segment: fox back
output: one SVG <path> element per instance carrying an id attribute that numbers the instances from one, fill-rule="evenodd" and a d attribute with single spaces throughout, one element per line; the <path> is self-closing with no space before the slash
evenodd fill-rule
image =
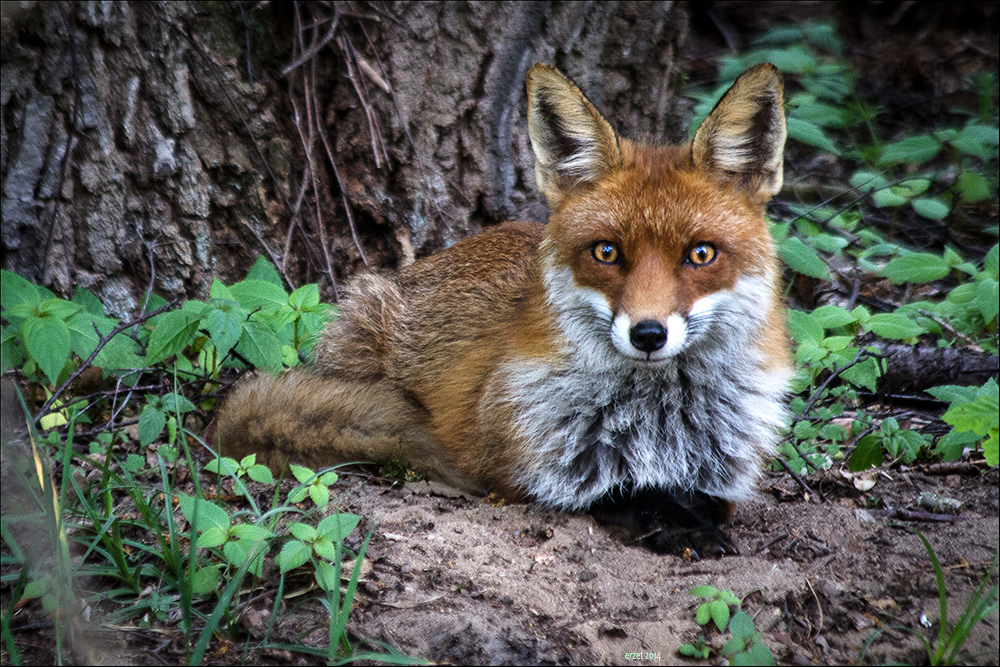
<path id="1" fill-rule="evenodd" d="M 223 411 L 219 426 L 225 454 L 239 456 L 255 452 L 272 467 L 290 460 L 319 467 L 347 461 L 399 460 L 453 485 L 564 509 L 586 509 L 613 496 L 630 497 L 653 492 L 666 501 L 700 494 L 725 505 L 751 494 L 764 455 L 772 452 L 783 417 L 783 398 L 789 367 L 777 261 L 764 216 L 764 205 L 781 187 L 785 127 L 781 75 L 771 64 L 751 68 L 738 79 L 685 146 L 651 147 L 620 138 L 571 80 L 546 65 L 535 65 L 528 74 L 528 118 L 538 186 L 552 209 L 548 223 L 508 222 L 417 262 L 393 276 L 365 275 L 356 279 L 340 313 L 316 347 L 312 366 L 275 377 L 259 375 L 238 385 Z"/>

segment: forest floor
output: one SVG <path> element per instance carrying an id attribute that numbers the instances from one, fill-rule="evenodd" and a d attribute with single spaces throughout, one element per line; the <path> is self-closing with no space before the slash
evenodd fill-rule
<path id="1" fill-rule="evenodd" d="M 690 562 L 623 543 L 588 516 L 553 513 L 528 505 L 497 506 L 424 481 L 395 488 L 344 476 L 338 485 L 349 489 L 341 499 L 343 508 L 369 518 L 376 529 L 367 554 L 370 562 L 349 627 L 356 636 L 386 642 L 405 654 L 453 664 L 581 664 L 676 663 L 678 647 L 704 633 L 709 644 L 722 643 L 717 634 L 695 624 L 695 609 L 700 600 L 687 593 L 694 586 L 709 584 L 736 592 L 780 664 L 851 664 L 874 631 L 901 625 L 932 641 L 938 633 L 939 605 L 934 570 L 919 538 L 890 524 L 909 515 L 931 543 L 944 570 L 951 623 L 960 615 L 1000 542 L 1000 487 L 997 469 L 982 474 L 970 465 L 957 473 L 932 467 L 878 472 L 875 486 L 864 492 L 831 474 L 814 481 L 826 500 L 807 499 L 788 476 L 775 473 L 765 479 L 758 497 L 740 506 L 730 526 L 741 555 Z M 891 631 L 872 644 L 867 661 L 874 664 L 926 662 L 926 653 L 915 636 Z M 999 658 L 997 613 L 974 629 L 964 648 L 972 663 L 997 664 Z M 281 619 L 274 631 L 290 640 L 315 623 L 320 605 L 306 605 Z M 918 506 L 918 497 L 929 492 L 964 503 L 955 518 L 936 517 Z M 262 630 L 274 599 L 265 594 L 248 614 L 251 633 Z M 319 629 L 315 641 L 325 641 L 325 629 Z M 645 660 L 629 659 L 640 652 Z"/>
<path id="2" fill-rule="evenodd" d="M 900 521 L 923 532 L 943 567 L 949 622 L 957 621 L 1000 544 L 1000 477 L 997 470 L 964 463 L 881 469 L 871 479 L 875 484 L 863 491 L 835 468 L 806 478 L 817 494 L 807 494 L 785 473 L 768 473 L 756 497 L 740 505 L 727 529 L 741 553 L 692 561 L 629 544 L 587 515 L 549 512 L 532 505 L 498 505 L 428 482 L 393 484 L 346 472 L 332 488 L 336 508 L 365 517 L 346 545 L 357 550 L 364 535 L 373 531 L 348 629 L 355 639 L 388 645 L 405 655 L 448 664 L 697 664 L 676 651 L 702 634 L 709 646 L 720 647 L 727 636 L 694 621 L 699 600 L 688 592 L 701 584 L 735 592 L 779 664 L 853 664 L 872 637 L 865 663 L 927 663 L 927 654 L 916 634 L 936 646 L 941 618 L 933 564 L 919 537 L 893 525 Z M 985 58 L 995 70 L 996 40 L 989 30 L 953 37 L 948 24 L 936 33 L 913 31 L 904 23 L 919 20 L 933 3 L 883 3 L 910 12 L 896 24 L 865 14 L 850 26 L 845 43 L 872 94 L 899 113 L 899 124 L 933 113 L 948 94 L 948 77 L 961 78 L 969 57 Z M 76 658 L 113 664 L 182 664 L 188 649 L 173 617 L 166 627 L 122 630 L 103 625 L 96 616 L 87 631 L 88 652 Z M 270 629 L 270 641 L 325 647 L 329 614 L 310 594 L 311 574 L 287 581 L 283 610 Z M 774 24 L 779 11 L 760 12 L 751 2 L 742 10 L 728 3 L 711 3 L 729 10 L 724 16 L 696 15 L 686 69 L 708 79 L 718 46 L 698 37 L 698 31 L 731 32 L 731 25 Z M 319 659 L 277 648 L 242 651 L 246 636 L 236 641 L 218 637 L 204 660 L 210 664 L 315 664 Z M 239 623 L 249 636 L 259 640 L 267 630 L 278 589 L 273 563 L 251 592 Z M 37 609 L 17 629 L 23 664 L 49 664 L 55 652 L 51 622 Z M 1000 623 L 996 612 L 972 629 L 962 654 L 971 664 L 1000 664 Z M 937 512 L 919 503 L 927 493 L 962 503 Z M 815 14 L 820 3 L 797 3 Z"/>
<path id="3" fill-rule="evenodd" d="M 360 646 L 381 650 L 386 644 L 402 654 L 444 664 L 697 664 L 677 653 L 678 647 L 704 634 L 707 645 L 719 649 L 729 636 L 694 621 L 699 600 L 688 593 L 695 586 L 710 585 L 735 592 L 779 664 L 859 664 L 860 651 L 876 634 L 864 662 L 868 664 L 927 664 L 927 654 L 915 633 L 935 646 L 941 618 L 932 560 L 916 535 L 892 526 L 900 520 L 922 531 L 943 567 L 949 623 L 954 624 L 976 589 L 1000 541 L 1000 479 L 997 468 L 983 472 L 971 464 L 939 465 L 876 472 L 874 486 L 864 492 L 832 471 L 809 477 L 817 496 L 807 498 L 791 478 L 779 472 L 766 475 L 757 497 L 740 505 L 728 529 L 741 553 L 693 562 L 626 543 L 588 515 L 549 512 L 532 505 L 495 505 L 444 486 L 425 482 L 389 484 L 361 474 L 344 473 L 335 485 L 333 506 L 366 517 L 346 544 L 357 550 L 364 535 L 373 530 L 348 628 Z M 83 654 L 105 664 L 182 664 L 187 649 L 182 632 L 120 631 L 104 625 Z M 309 593 L 316 590 L 310 573 L 286 580 L 283 609 L 270 631 L 267 645 L 294 644 L 324 648 L 328 641 L 327 613 Z M 279 589 L 273 563 L 247 595 L 240 623 L 252 644 L 264 638 Z M 223 640 L 205 657 L 208 664 L 315 664 L 317 659 L 274 647 L 243 652 L 243 640 Z M 970 664 L 997 664 L 1000 656 L 996 611 L 971 631 L 960 656 Z M 943 514 L 928 511 L 919 501 L 927 492 L 962 505 Z M 21 655 L 29 665 L 33 654 L 52 650 L 39 645 Z M 273 488 L 251 486 L 251 491 L 270 494 Z"/>

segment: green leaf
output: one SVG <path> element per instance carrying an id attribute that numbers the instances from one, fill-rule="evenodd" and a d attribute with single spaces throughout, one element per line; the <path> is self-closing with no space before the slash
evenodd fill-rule
<path id="1" fill-rule="evenodd" d="M 835 144 L 831 141 L 822 128 L 811 122 L 790 115 L 786 120 L 788 137 L 802 143 L 819 149 L 835 155 L 839 155 L 839 151 Z"/>
<path id="2" fill-rule="evenodd" d="M 919 196 L 928 190 L 931 185 L 931 181 L 927 179 L 919 178 L 917 179 L 910 179 L 901 182 L 893 187 L 894 192 L 909 199 Z"/>
<path id="3" fill-rule="evenodd" d="M 234 285 L 229 289 L 234 299 L 248 312 L 260 309 L 266 312 L 272 312 L 288 304 L 288 294 L 278 285 L 262 280 L 248 279 Z"/>
<path id="4" fill-rule="evenodd" d="M 995 279 L 1000 279 L 1000 244 L 995 244 L 988 252 L 984 259 L 983 270 Z"/>
<path id="5" fill-rule="evenodd" d="M 711 619 L 711 603 L 704 603 L 699 605 L 696 611 L 696 622 L 700 625 L 705 626 Z"/>
<path id="6" fill-rule="evenodd" d="M 22 277 L 7 270 L 0 270 L 0 301 L 4 309 L 10 310 L 13 306 L 23 303 L 35 307 L 41 304 L 42 299 L 37 287 Z"/>
<path id="7" fill-rule="evenodd" d="M 308 542 L 310 543 L 319 537 L 319 533 L 316 528 L 304 523 L 294 523 L 289 526 L 290 533 L 296 538 L 304 542 Z"/>
<path id="8" fill-rule="evenodd" d="M 71 349 L 69 329 L 64 321 L 53 316 L 30 317 L 25 320 L 22 326 L 22 332 L 28 352 L 52 384 L 56 384 L 60 374 L 69 359 Z"/>
<path id="9" fill-rule="evenodd" d="M 865 171 L 857 171 L 850 179 L 851 186 L 864 193 L 888 188 L 888 183 L 884 177 L 880 173 Z"/>
<path id="10" fill-rule="evenodd" d="M 865 325 L 867 329 L 879 336 L 890 339 L 901 340 L 915 337 L 925 332 L 923 328 L 915 322 L 904 315 L 895 313 L 874 314 Z"/>
<path id="11" fill-rule="evenodd" d="M 238 342 L 243 332 L 244 324 L 247 319 L 247 312 L 233 300 L 227 307 L 214 307 L 208 314 L 206 321 L 206 328 L 220 356 L 224 357 Z"/>
<path id="12" fill-rule="evenodd" d="M 958 431 L 953 429 L 948 433 L 941 437 L 935 447 L 935 451 L 940 454 L 945 461 L 956 461 L 960 460 L 966 447 L 970 447 L 975 445 L 979 441 L 980 437 L 971 431 Z"/>
<path id="13" fill-rule="evenodd" d="M 912 252 L 893 259 L 879 272 L 879 276 L 888 277 L 893 284 L 902 284 L 907 282 L 918 283 L 930 282 L 946 277 L 952 268 L 945 259 L 939 256 L 928 253 Z"/>
<path id="14" fill-rule="evenodd" d="M 101 350 L 95 358 L 94 364 L 110 372 L 145 367 L 145 360 L 138 355 L 139 345 L 124 332 L 120 332 L 111 339 Z M 101 335 L 107 335 L 103 330 Z"/>
<path id="15" fill-rule="evenodd" d="M 1000 464 L 1000 428 L 991 428 L 988 434 L 988 438 L 983 445 L 984 458 L 989 466 L 996 467 Z"/>
<path id="16" fill-rule="evenodd" d="M 274 535 L 271 531 L 261 526 L 246 524 L 240 524 L 232 527 L 231 533 L 236 537 L 254 542 L 272 538 Z"/>
<path id="17" fill-rule="evenodd" d="M 170 392 L 163 396 L 163 410 L 171 414 L 176 412 L 185 413 L 194 411 L 196 408 L 192 402 L 184 396 L 175 392 Z"/>
<path id="18" fill-rule="evenodd" d="M 824 336 L 823 326 L 811 314 L 796 310 L 789 310 L 787 313 L 787 319 L 790 332 L 794 340 L 800 344 L 808 342 L 818 345 L 822 343 Z"/>
<path id="19" fill-rule="evenodd" d="M 124 468 L 131 473 L 135 473 L 142 469 L 146 463 L 144 458 L 138 454 L 132 453 L 127 456 L 124 464 Z"/>
<path id="20" fill-rule="evenodd" d="M 243 332 L 235 348 L 237 352 L 258 368 L 274 372 L 280 370 L 282 366 L 281 344 L 271 327 L 261 322 L 251 320 L 243 323 Z"/>
<path id="21" fill-rule="evenodd" d="M 215 548 L 225 543 L 228 536 L 227 531 L 217 526 L 211 526 L 201 534 L 195 545 L 200 548 Z"/>
<path id="22" fill-rule="evenodd" d="M 730 608 L 724 601 L 718 600 L 710 602 L 711 617 L 717 628 L 721 631 L 725 631 L 730 619 Z"/>
<path id="23" fill-rule="evenodd" d="M 223 553 L 227 562 L 237 567 L 241 567 L 253 553 L 259 542 L 250 542 L 243 540 L 231 540 L 227 541 L 223 547 Z M 262 576 L 264 558 L 270 550 L 270 546 L 265 546 L 257 555 L 248 567 L 248 571 L 258 578 Z"/>
<path id="24" fill-rule="evenodd" d="M 991 198 L 991 190 L 989 182 L 983 175 L 976 172 L 966 171 L 958 179 L 956 183 L 956 187 L 963 201 L 970 203 L 974 203 L 984 201 Z"/>
<path id="25" fill-rule="evenodd" d="M 909 199 L 906 197 L 896 193 L 892 188 L 886 188 L 873 193 L 872 197 L 874 205 L 879 208 L 892 207 L 898 207 L 908 203 Z"/>
<path id="26" fill-rule="evenodd" d="M 756 632 L 753 621 L 747 613 L 740 610 L 733 615 L 728 627 L 730 633 L 735 637 L 739 637 L 745 641 L 753 637 Z"/>
<path id="27" fill-rule="evenodd" d="M 289 464 L 289 468 L 296 480 L 301 483 L 305 483 L 309 481 L 314 477 L 314 473 L 311 469 L 295 464 Z"/>
<path id="28" fill-rule="evenodd" d="M 332 560 L 336 558 L 336 546 L 328 537 L 320 536 L 316 541 L 312 543 L 313 550 L 321 559 Z"/>
<path id="29" fill-rule="evenodd" d="M 146 363 L 152 365 L 182 351 L 191 341 L 200 324 L 200 318 L 189 312 L 179 310 L 164 313 L 156 318 L 156 322 L 151 335 L 146 356 Z"/>
<path id="30" fill-rule="evenodd" d="M 693 588 L 688 592 L 693 596 L 709 598 L 715 598 L 718 591 L 716 587 L 709 585 L 701 585 Z"/>
<path id="31" fill-rule="evenodd" d="M 70 340 L 72 351 L 83 360 L 87 359 L 99 343 L 98 333 L 94 326 L 95 316 L 88 312 L 79 312 L 74 315 L 66 322 L 70 335 Z"/>
<path id="32" fill-rule="evenodd" d="M 978 387 L 954 385 L 944 385 L 924 390 L 939 400 L 951 403 L 958 402 L 969 402 L 975 400 Z"/>
<path id="33" fill-rule="evenodd" d="M 311 283 L 303 286 L 295 290 L 288 298 L 288 304 L 296 309 L 303 309 L 313 307 L 319 305 L 319 291 L 317 283 Z"/>
<path id="34" fill-rule="evenodd" d="M 856 319 L 852 314 L 839 306 L 831 305 L 817 307 L 812 313 L 812 319 L 825 329 L 833 329 L 855 323 Z"/>
<path id="35" fill-rule="evenodd" d="M 247 274 L 246 279 L 251 280 L 259 280 L 268 282 L 281 288 L 283 284 L 281 277 L 273 265 L 262 256 L 258 255 L 257 259 Z"/>
<path id="36" fill-rule="evenodd" d="M 339 513 L 328 516 L 319 522 L 317 530 L 333 541 L 341 541 L 349 535 L 356 527 L 361 519 L 360 515 Z"/>
<path id="37" fill-rule="evenodd" d="M 283 574 L 302 565 L 309 560 L 312 550 L 310 546 L 298 540 L 292 540 L 285 543 L 280 552 L 277 558 L 280 571 Z"/>
<path id="38" fill-rule="evenodd" d="M 842 372 L 841 377 L 855 386 L 862 387 L 874 393 L 877 388 L 877 380 L 882 374 L 877 359 L 869 358 Z"/>
<path id="39" fill-rule="evenodd" d="M 230 289 L 218 280 L 218 278 L 214 278 L 210 290 L 210 296 L 212 299 L 231 300 L 235 300 L 231 293 Z"/>
<path id="40" fill-rule="evenodd" d="M 770 667 L 776 665 L 774 656 L 771 650 L 767 645 L 760 641 L 755 641 L 750 645 L 747 665 L 753 665 L 766 667 Z M 734 665 L 739 663 L 734 658 Z"/>
<path id="41" fill-rule="evenodd" d="M 844 112 L 841 107 L 821 103 L 813 101 L 800 104 L 789 113 L 789 118 L 795 118 L 818 126 L 825 127 L 843 128 L 844 124 Z"/>
<path id="42" fill-rule="evenodd" d="M 200 498 L 196 499 L 185 494 L 177 493 L 178 500 L 182 513 L 188 521 L 193 524 L 195 511 L 197 508 L 198 531 L 204 531 L 214 527 L 228 532 L 231 520 L 225 510 L 210 502 Z"/>
<path id="43" fill-rule="evenodd" d="M 895 143 L 889 144 L 884 147 L 878 160 L 880 167 L 903 162 L 913 165 L 921 164 L 936 156 L 941 147 L 940 141 L 931 135 L 920 135 L 918 136 L 908 137 Z"/>
<path id="44" fill-rule="evenodd" d="M 977 283 L 976 296 L 976 304 L 986 323 L 992 322 L 997 317 L 1000 310 L 1000 283 L 995 279 L 987 277 L 985 280 L 981 280 Z"/>
<path id="45" fill-rule="evenodd" d="M 192 592 L 196 595 L 206 595 L 216 590 L 218 586 L 220 565 L 213 565 L 198 568 L 195 572 L 191 582 Z"/>
<path id="46" fill-rule="evenodd" d="M 325 561 L 320 561 L 317 565 L 314 575 L 318 586 L 327 592 L 339 590 L 339 581 L 337 580 L 335 568 L 329 563 Z"/>
<path id="47" fill-rule="evenodd" d="M 271 472 L 266 466 L 260 465 L 253 465 L 247 469 L 248 476 L 253 480 L 259 483 L 270 485 L 274 485 L 275 482 Z"/>
<path id="48" fill-rule="evenodd" d="M 77 286 L 73 297 L 72 301 L 77 304 L 89 314 L 99 317 L 106 317 L 106 312 L 102 302 L 92 293 L 81 287 Z"/>
<path id="49" fill-rule="evenodd" d="M 140 414 L 138 426 L 138 435 L 141 447 L 146 447 L 156 439 L 162 432 L 166 424 L 166 415 L 160 410 L 150 405 L 146 405 Z"/>
<path id="50" fill-rule="evenodd" d="M 964 154 L 984 160 L 995 159 L 998 133 L 998 128 L 972 123 L 959 132 L 958 136 L 950 140 L 951 145 Z"/>
<path id="51" fill-rule="evenodd" d="M 864 471 L 874 467 L 881 467 L 883 460 L 883 454 L 880 440 L 877 436 L 871 435 L 867 435 L 859 440 L 851 456 L 849 463 L 849 469 L 855 472 Z"/>
<path id="52" fill-rule="evenodd" d="M 829 272 L 825 263 L 819 256 L 815 249 L 808 246 L 797 237 L 793 236 L 780 243 L 779 250 L 782 260 L 795 272 L 812 277 L 825 280 L 830 280 Z"/>
<path id="53" fill-rule="evenodd" d="M 942 415 L 942 419 L 959 431 L 972 431 L 981 436 L 985 436 L 991 428 L 997 427 L 1000 416 L 1000 405 L 996 396 L 990 396 L 982 393 L 973 401 L 954 405 Z"/>
<path id="54" fill-rule="evenodd" d="M 320 484 L 309 485 L 309 493 L 310 497 L 317 506 L 321 508 L 325 507 L 329 501 L 330 493 L 329 489 L 327 487 Z"/>
<path id="55" fill-rule="evenodd" d="M 939 199 L 925 198 L 915 198 L 910 203 L 913 208 L 921 217 L 932 220 L 943 220 L 950 214 L 950 206 Z"/>

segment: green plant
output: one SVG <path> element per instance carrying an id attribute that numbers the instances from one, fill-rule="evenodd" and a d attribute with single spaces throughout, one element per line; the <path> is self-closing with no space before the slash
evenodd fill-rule
<path id="1" fill-rule="evenodd" d="M 887 631 L 894 630 L 910 634 L 918 638 L 926 650 L 928 663 L 932 665 L 952 665 L 959 661 L 961 651 L 973 627 L 1000 608 L 1000 587 L 996 581 L 998 564 L 1000 560 L 1000 550 L 995 553 L 958 620 L 953 625 L 948 622 L 947 603 L 947 592 L 943 571 L 938 558 L 928 539 L 919 530 L 900 524 L 891 524 L 897 528 L 908 531 L 918 537 L 926 549 L 934 570 L 939 602 L 939 630 L 935 648 L 918 630 L 904 626 L 894 626 L 874 631 L 863 645 L 859 653 L 858 663 L 863 664 L 866 655 L 872 644 Z"/>
<path id="2" fill-rule="evenodd" d="M 284 499 L 270 471 L 251 455 L 239 461 L 218 457 L 201 469 L 190 451 L 197 439 L 187 422 L 212 408 L 223 371 L 254 366 L 273 369 L 300 364 L 332 310 L 320 303 L 316 284 L 286 292 L 274 268 L 259 259 L 244 280 L 228 287 L 215 280 L 207 303 L 191 300 L 179 305 L 149 294 L 144 314 L 126 321 L 108 317 L 97 298 L 81 289 L 70 302 L 7 271 L 2 272 L 3 305 L 1 346 L 3 370 L 15 368 L 39 391 L 41 409 L 28 421 L 47 432 L 39 437 L 41 461 L 52 455 L 61 470 L 60 502 L 48 504 L 56 535 L 65 542 L 68 528 L 85 553 L 77 568 L 61 568 L 56 572 L 32 573 L 9 525 L 13 522 L 40 520 L 35 516 L 3 516 L 3 540 L 21 567 L 12 583 L 15 601 L 37 597 L 47 606 L 60 605 L 60 593 L 73 590 L 74 581 L 103 582 L 103 586 L 86 594 L 89 600 L 106 604 L 109 623 L 132 619 L 144 628 L 180 623 L 191 664 L 200 664 L 213 638 L 224 630 L 235 637 L 242 608 L 245 577 L 265 577 L 265 562 L 277 552 L 279 601 L 286 577 L 308 572 L 322 593 L 319 603 L 329 609 L 329 643 L 325 649 L 291 644 L 285 649 L 324 656 L 329 663 L 360 658 L 408 664 L 416 662 L 386 647 L 384 651 L 358 651 L 345 631 L 368 540 L 355 555 L 342 544 L 362 518 L 341 512 L 325 515 L 336 473 L 290 466 L 299 484 Z M 83 373 L 99 369 L 103 389 L 79 396 L 77 381 Z M 17 650 L 10 628 L 11 607 L 2 617 L 4 642 L 16 663 Z M 261 507 L 250 482 L 270 488 L 271 507 Z M 355 563 L 345 587 L 340 584 L 343 560 Z M 193 495 L 177 489 L 180 475 L 194 483 Z M 84 436 L 86 452 L 73 451 L 73 441 Z M 94 471 L 89 477 L 69 474 L 73 469 Z M 65 635 L 63 626 L 57 626 L 57 644 Z M 308 497 L 312 509 L 301 507 Z"/>
<path id="3" fill-rule="evenodd" d="M 703 627 L 713 622 L 719 632 L 728 632 L 730 636 L 718 652 L 733 665 L 774 665 L 775 661 L 772 651 L 761 640 L 761 633 L 756 631 L 752 618 L 739 608 L 742 601 L 730 591 L 717 589 L 715 586 L 706 585 L 693 588 L 689 593 L 697 597 L 707 599 L 696 608 L 695 621 Z M 684 644 L 677 649 L 683 655 L 707 660 L 711 654 L 711 648 L 701 634 L 691 643 Z"/>
<path id="4" fill-rule="evenodd" d="M 988 452 L 987 461 L 996 466 L 989 424 L 979 421 L 974 429 L 960 411 L 947 414 L 960 425 L 934 447 L 929 437 L 906 428 L 894 415 L 869 411 L 865 405 L 888 371 L 885 348 L 893 344 L 915 345 L 930 342 L 941 347 L 967 346 L 998 354 L 998 245 L 993 245 L 981 263 L 969 261 L 954 247 L 912 249 L 894 238 L 899 225 L 932 225 L 996 200 L 998 187 L 998 124 L 997 77 L 990 72 L 969 80 L 979 102 L 974 110 L 956 110 L 951 126 L 899 133 L 874 102 L 861 98 L 835 29 L 826 23 L 776 27 L 758 38 L 749 52 L 723 58 L 717 88 L 697 94 L 692 130 L 710 110 L 714 99 L 744 68 L 769 60 L 785 72 L 789 143 L 838 166 L 823 181 L 786 180 L 788 201 L 780 197 L 773 203 L 780 216 L 770 227 L 780 256 L 789 271 L 789 287 L 803 281 L 822 281 L 828 294 L 841 292 L 844 298 L 808 311 L 792 309 L 787 316 L 799 370 L 793 383 L 792 422 L 788 437 L 779 450 L 781 464 L 800 474 L 846 461 L 853 470 L 896 462 L 908 464 L 937 457 L 949 458 L 978 443 Z M 858 285 L 881 283 L 899 287 L 897 294 L 856 303 Z"/>
<path id="5" fill-rule="evenodd" d="M 945 422 L 954 428 L 939 440 L 938 449 L 946 460 L 957 460 L 962 454 L 966 446 L 985 440 L 982 444 L 983 453 L 988 464 L 994 466 L 998 466 L 998 447 L 1000 443 L 1000 409 L 998 402 L 998 384 L 991 378 L 979 388 L 950 385 L 933 388 L 927 391 L 937 398 L 949 403 L 949 408 L 942 417 Z"/>

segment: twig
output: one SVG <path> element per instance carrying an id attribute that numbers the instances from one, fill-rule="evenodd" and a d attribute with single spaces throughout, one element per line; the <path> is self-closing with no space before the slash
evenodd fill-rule
<path id="1" fill-rule="evenodd" d="M 816 492 L 796 473 L 792 470 L 786 461 L 780 456 L 776 456 L 775 458 L 786 471 L 798 484 L 806 493 L 818 497 L 824 502 L 828 502 L 824 495 Z"/>
<path id="2" fill-rule="evenodd" d="M 822 606 L 820 600 L 808 578 L 805 579 L 806 583 L 812 594 L 816 602 L 819 616 L 816 632 L 812 639 L 819 636 L 822 631 L 824 620 L 824 616 Z"/>
<path id="3" fill-rule="evenodd" d="M 320 129 L 319 135 L 333 172 L 337 182 L 352 238 L 362 260 L 365 266 L 370 266 L 360 242 L 357 231 L 350 204 L 346 194 L 346 190 L 330 145 L 325 132 Z M 317 115 L 317 124 L 321 126 L 319 117 Z M 312 83 L 315 85 L 315 78 Z M 318 115 L 318 108 L 316 112 Z"/>
<path id="4" fill-rule="evenodd" d="M 253 75 L 251 55 L 251 45 L 250 32 L 247 18 L 243 6 L 242 2 L 238 1 L 236 4 L 239 9 L 242 21 L 244 27 L 246 59 L 248 79 L 251 86 L 254 84 Z"/>
<path id="5" fill-rule="evenodd" d="M 324 46 L 335 38 L 340 15 L 335 4 L 334 9 L 334 15 L 330 20 L 330 25 L 325 35 L 320 39 L 315 41 L 296 59 L 282 70 L 282 75 L 286 76 L 294 70 L 309 60 L 321 50 Z"/>
<path id="6" fill-rule="evenodd" d="M 59 387 L 42 407 L 33 421 L 37 424 L 61 395 L 79 376 L 82 372 L 88 368 L 99 353 L 111 339 L 126 329 L 135 326 L 161 313 L 174 307 L 180 302 L 178 298 L 151 312 L 139 317 L 134 320 L 117 325 L 107 336 L 102 336 L 94 350 L 75 372 Z"/>
<path id="7" fill-rule="evenodd" d="M 70 67 L 74 93 L 71 119 L 67 133 L 66 144 L 60 162 L 59 176 L 56 187 L 53 191 L 53 204 L 52 215 L 47 228 L 41 273 L 41 283 L 45 284 L 48 263 L 55 223 L 61 206 L 62 190 L 66 177 L 70 157 L 76 136 L 76 132 L 82 96 L 79 83 L 80 79 L 78 69 L 75 30 L 63 3 L 58 3 L 57 7 L 65 24 L 69 38 Z"/>
<path id="8" fill-rule="evenodd" d="M 316 199 L 317 228 L 320 234 L 320 240 L 332 288 L 333 288 L 336 296 L 339 292 L 332 261 L 329 250 L 329 245 L 322 216 L 322 209 L 319 202 L 319 195 L 314 164 L 310 150 L 310 163 L 313 167 L 313 186 Z M 316 87 L 317 74 L 315 61 L 312 61 L 309 82 L 309 92 L 313 102 L 312 106 L 315 122 L 310 122 L 310 127 L 315 127 L 328 155 L 330 155 L 330 148 L 320 115 Z M 362 260 L 367 268 L 368 262 L 357 236 L 356 230 L 342 184 L 337 173 L 338 185 L 347 213 L 351 234 Z"/>
<path id="9" fill-rule="evenodd" d="M 385 146 L 385 142 L 378 124 L 377 117 L 368 98 L 368 94 L 364 79 L 356 75 L 353 63 L 357 63 L 358 57 L 353 45 L 345 35 L 341 34 L 338 43 L 341 49 L 347 69 L 347 75 L 365 112 L 369 127 L 371 145 L 377 168 L 382 168 L 382 160 L 389 163 L 389 156 Z M 379 149 L 381 147 L 381 157 Z"/>

